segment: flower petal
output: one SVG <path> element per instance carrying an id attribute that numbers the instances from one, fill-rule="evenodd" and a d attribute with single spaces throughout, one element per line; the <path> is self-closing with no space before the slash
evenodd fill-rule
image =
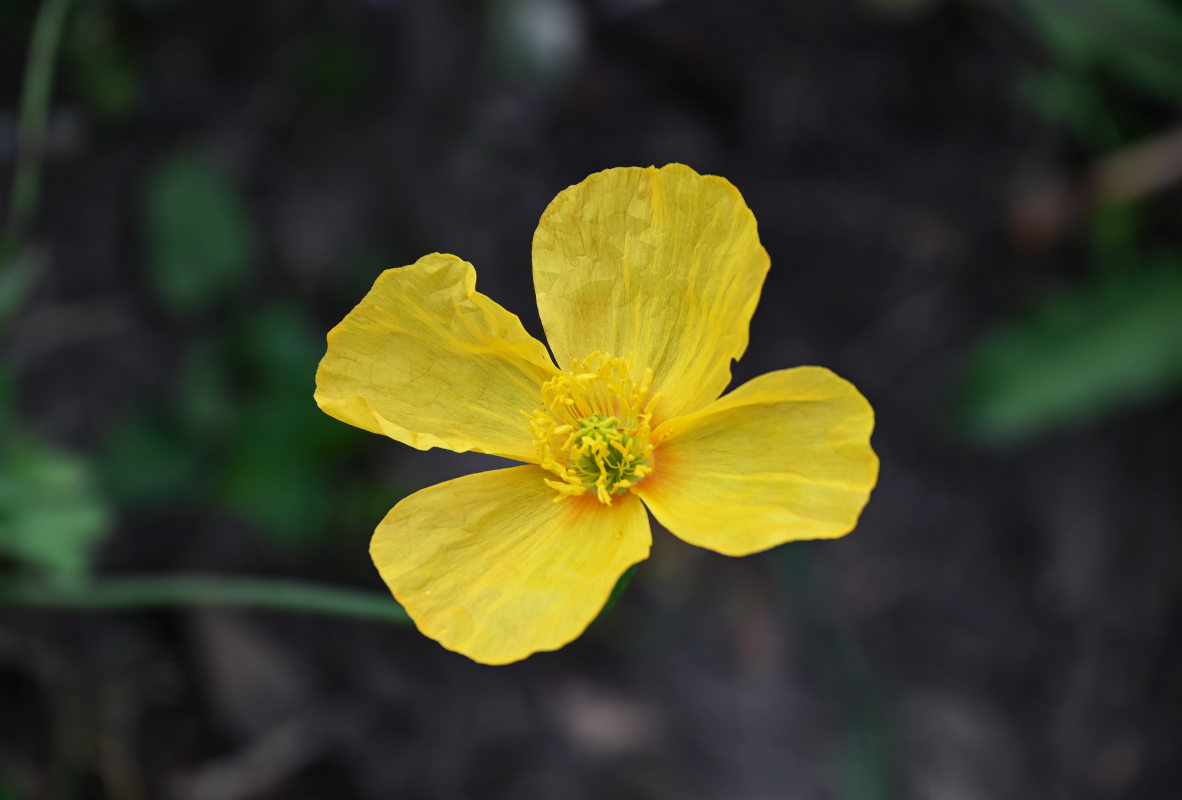
<path id="1" fill-rule="evenodd" d="M 533 240 L 533 273 L 541 318 L 558 365 L 565 369 L 595 351 L 633 359 L 637 370 L 654 369 L 653 391 L 663 394 L 653 416 L 657 422 L 698 410 L 719 396 L 730 381 L 730 362 L 740 357 L 748 344 L 748 329 L 770 261 L 758 238 L 755 219 L 736 188 L 721 177 L 700 175 L 684 165 L 674 164 L 659 168 L 620 168 L 602 171 L 561 192 L 544 212 Z"/>
<path id="2" fill-rule="evenodd" d="M 522 412 L 533 412 L 541 402 L 540 386 L 557 373 L 543 344 L 527 334 L 517 317 L 475 290 L 475 272 L 472 265 L 452 255 L 431 254 L 412 265 L 384 271 L 364 299 L 328 335 L 328 349 L 317 370 L 315 399 L 323 411 L 343 421 L 421 449 L 440 447 L 460 452 L 472 450 L 528 461 L 537 459 L 532 436 Z"/>
<path id="3" fill-rule="evenodd" d="M 684 541 L 728 555 L 747 555 L 791 540 L 838 537 L 852 530 L 877 480 L 878 460 L 868 443 L 874 422 L 873 409 L 853 385 L 821 367 L 802 367 L 765 374 L 753 379 L 696 414 L 671 421 L 653 433 L 659 444 L 654 455 L 654 473 L 634 488 L 660 523 Z"/>
<path id="4" fill-rule="evenodd" d="M 421 631 L 447 648 L 486 664 L 502 664 L 522 659 L 534 652 L 558 649 L 578 636 L 603 608 L 618 578 L 630 566 L 648 557 L 651 540 L 647 515 L 640 500 L 625 493 L 607 507 L 591 494 L 555 502 L 555 491 L 542 481 L 550 474 L 533 465 L 472 474 L 424 489 L 399 502 L 379 525 L 372 540 L 371 555 L 384 581 Z"/>

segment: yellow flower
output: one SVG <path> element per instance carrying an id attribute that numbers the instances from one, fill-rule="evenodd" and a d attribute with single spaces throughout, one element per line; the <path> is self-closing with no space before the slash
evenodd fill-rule
<path id="1" fill-rule="evenodd" d="M 562 191 L 547 208 L 532 239 L 533 275 L 540 315 L 555 360 L 517 317 L 475 290 L 474 267 L 453 255 L 431 254 L 409 266 L 385 271 L 359 305 L 328 334 L 328 350 L 317 371 L 316 401 L 326 414 L 423 450 L 434 447 L 502 455 L 525 465 L 473 474 L 424 489 L 400 501 L 377 526 L 371 556 L 386 584 L 424 634 L 477 661 L 497 665 L 561 647 L 578 636 L 601 610 L 620 574 L 648 556 L 651 539 L 646 507 L 664 527 L 687 542 L 728 555 L 747 555 L 791 540 L 839 537 L 852 529 L 876 481 L 879 463 L 869 444 L 874 411 L 854 386 L 821 367 L 801 367 L 764 374 L 719 397 L 731 380 L 730 363 L 742 355 L 769 261 L 750 211 L 730 182 L 674 163 L 662 168 L 610 168 Z"/>

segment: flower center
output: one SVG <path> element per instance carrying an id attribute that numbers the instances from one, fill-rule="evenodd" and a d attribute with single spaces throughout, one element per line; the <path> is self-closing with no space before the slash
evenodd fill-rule
<path id="1" fill-rule="evenodd" d="M 546 483 L 558 491 L 557 500 L 594 490 L 600 502 L 610 505 L 612 496 L 622 494 L 652 472 L 651 409 L 656 398 L 648 396 L 653 371 L 647 369 L 639 381 L 633 380 L 631 361 L 596 352 L 573 365 L 572 369 L 557 376 L 542 386 L 543 407 L 527 415 L 542 467 L 555 474 L 558 479 L 546 479 Z"/>

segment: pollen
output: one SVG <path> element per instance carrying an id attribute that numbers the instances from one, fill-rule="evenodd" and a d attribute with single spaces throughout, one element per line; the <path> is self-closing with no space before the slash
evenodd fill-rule
<path id="1" fill-rule="evenodd" d="M 534 437 L 541 466 L 557 477 L 544 481 L 557 491 L 556 501 L 594 491 L 600 502 L 610 505 L 614 495 L 622 494 L 649 475 L 653 468 L 653 446 L 650 441 L 652 409 L 658 397 L 648 397 L 653 373 L 649 368 L 636 380 L 631 360 L 596 352 L 572 365 L 570 369 L 542 385 L 542 407 L 526 415 Z"/>

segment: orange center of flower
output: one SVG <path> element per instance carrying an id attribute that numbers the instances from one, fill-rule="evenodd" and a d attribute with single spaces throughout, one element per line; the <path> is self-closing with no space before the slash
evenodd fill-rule
<path id="1" fill-rule="evenodd" d="M 651 410 L 657 397 L 648 397 L 652 376 L 651 369 L 645 370 L 639 381 L 633 379 L 631 361 L 597 352 L 574 364 L 572 369 L 555 377 L 541 387 L 543 407 L 528 416 L 541 466 L 558 477 L 544 481 L 559 492 L 556 500 L 594 490 L 599 501 L 610 506 L 612 496 L 626 491 L 652 472 Z"/>

